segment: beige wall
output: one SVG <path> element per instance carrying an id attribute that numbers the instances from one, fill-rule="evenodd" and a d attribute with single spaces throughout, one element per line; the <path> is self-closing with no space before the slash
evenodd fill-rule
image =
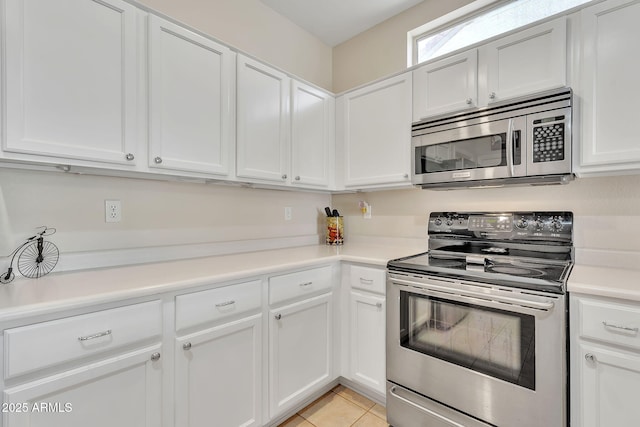
<path id="1" fill-rule="evenodd" d="M 16 243 L 29 236 L 37 226 L 46 225 L 57 228 L 57 232 L 53 240 L 59 247 L 61 252 L 74 252 L 203 243 L 318 235 L 323 231 L 320 227 L 324 224 L 323 209 L 330 204 L 330 195 L 326 194 L 254 189 L 221 185 L 174 182 L 0 169 L 0 206 L 0 245 L 4 256 Z M 122 221 L 118 223 L 105 223 L 104 202 L 108 198 L 122 201 Z M 292 221 L 284 221 L 284 207 L 292 207 Z"/>
<path id="2" fill-rule="evenodd" d="M 332 90 L 332 49 L 317 38 L 263 4 L 260 0 L 140 0 L 141 3 L 210 35 L 238 49 L 328 90 Z"/>
<path id="3" fill-rule="evenodd" d="M 452 11 L 472 2 L 473 0 L 427 0 L 389 19 L 343 43 L 335 47 L 333 51 L 333 91 L 338 93 L 371 81 L 403 70 L 407 68 L 407 32 Z"/>

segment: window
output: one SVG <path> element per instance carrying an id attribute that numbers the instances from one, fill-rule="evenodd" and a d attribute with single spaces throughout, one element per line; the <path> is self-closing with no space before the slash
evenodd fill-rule
<path id="1" fill-rule="evenodd" d="M 413 49 L 409 61 L 409 65 L 417 64 L 446 54 L 543 19 L 569 10 L 586 3 L 591 0 L 523 0 L 495 1 L 479 0 L 458 11 L 453 12 L 431 23 L 409 32 Z"/>

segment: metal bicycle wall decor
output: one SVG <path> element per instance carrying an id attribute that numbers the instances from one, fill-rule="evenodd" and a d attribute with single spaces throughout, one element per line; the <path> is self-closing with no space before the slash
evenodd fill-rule
<path id="1" fill-rule="evenodd" d="M 0 275 L 0 283 L 4 284 L 10 282 L 14 279 L 13 264 L 17 255 L 17 266 L 18 270 L 24 277 L 31 278 L 39 278 L 51 272 L 58 262 L 59 256 L 59 251 L 56 245 L 49 241 L 44 240 L 44 236 L 49 236 L 55 233 L 57 229 L 42 226 L 40 231 L 35 235 L 27 239 L 11 253 L 11 261 L 9 265 L 8 270 Z"/>

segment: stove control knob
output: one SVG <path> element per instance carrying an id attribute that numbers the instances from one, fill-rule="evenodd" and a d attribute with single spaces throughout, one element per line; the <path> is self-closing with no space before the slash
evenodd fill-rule
<path id="1" fill-rule="evenodd" d="M 446 222 L 445 222 L 447 226 L 452 226 L 453 224 L 453 220 L 451 218 L 447 218 Z"/>
<path id="2" fill-rule="evenodd" d="M 516 222 L 516 227 L 520 229 L 526 229 L 528 226 L 528 222 L 526 219 L 522 218 Z"/>
<path id="3" fill-rule="evenodd" d="M 438 226 L 442 225 L 442 219 L 438 217 L 438 218 L 435 219 L 434 222 L 435 225 Z"/>
<path id="4" fill-rule="evenodd" d="M 534 221 L 534 229 L 537 231 L 542 231 L 544 227 L 544 224 L 542 220 L 538 219 Z"/>
<path id="5" fill-rule="evenodd" d="M 550 227 L 551 231 L 555 232 L 559 232 L 562 230 L 563 226 L 562 222 L 558 219 L 555 219 L 550 222 Z"/>

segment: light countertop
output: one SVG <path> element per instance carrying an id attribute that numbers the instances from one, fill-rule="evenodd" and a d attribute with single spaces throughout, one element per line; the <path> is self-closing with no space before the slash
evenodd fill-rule
<path id="1" fill-rule="evenodd" d="M 640 270 L 594 266 L 589 266 L 576 264 L 573 268 L 568 281 L 567 290 L 571 293 L 578 293 L 597 296 L 616 298 L 640 302 Z"/>
<path id="2" fill-rule="evenodd" d="M 27 316 L 45 314 L 56 311 L 75 308 L 91 304 L 98 304 L 177 291 L 192 287 L 226 282 L 326 263 L 342 261 L 362 263 L 385 268 L 388 260 L 414 254 L 419 251 L 415 247 L 357 243 L 340 246 L 314 245 L 175 261 L 61 273 L 53 273 L 38 279 L 17 278 L 9 284 L 0 287 L 0 322 Z"/>
<path id="3" fill-rule="evenodd" d="M 340 261 L 361 263 L 384 268 L 389 260 L 418 253 L 423 249 L 412 245 L 374 244 L 367 243 L 350 243 L 343 246 L 314 245 L 164 262 L 51 274 L 38 279 L 17 278 L 9 284 L 0 287 L 0 321 L 76 308 L 91 304 L 107 303 L 130 298 L 151 296 L 169 292 L 177 292 L 198 286 L 224 284 L 231 281 Z M 567 288 L 569 292 L 640 301 L 640 270 L 575 265 L 569 279 Z"/>

